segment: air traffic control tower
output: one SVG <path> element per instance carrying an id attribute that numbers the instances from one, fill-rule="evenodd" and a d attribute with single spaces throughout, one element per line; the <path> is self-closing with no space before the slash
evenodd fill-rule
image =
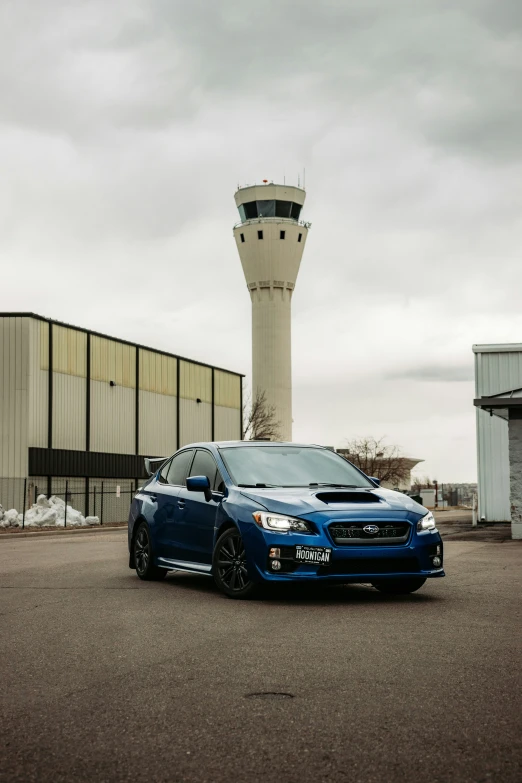
<path id="1" fill-rule="evenodd" d="M 264 392 L 268 404 L 275 407 L 276 418 L 280 424 L 280 440 L 292 441 L 291 309 L 291 301 L 310 224 L 300 222 L 300 213 L 306 197 L 304 189 L 264 182 L 266 184 L 239 188 L 234 197 L 242 221 L 234 227 L 234 235 L 252 302 L 252 393 L 254 398 L 257 392 Z"/>

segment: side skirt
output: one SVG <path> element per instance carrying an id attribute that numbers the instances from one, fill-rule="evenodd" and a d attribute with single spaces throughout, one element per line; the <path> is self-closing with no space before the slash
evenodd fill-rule
<path id="1" fill-rule="evenodd" d="M 193 562 L 175 560 L 168 558 L 157 557 L 157 566 L 163 568 L 170 570 L 179 570 L 197 574 L 211 576 L 211 572 L 212 566 Z"/>

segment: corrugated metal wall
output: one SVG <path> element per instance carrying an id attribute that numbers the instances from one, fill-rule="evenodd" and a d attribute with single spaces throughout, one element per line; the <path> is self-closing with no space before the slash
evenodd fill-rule
<path id="1" fill-rule="evenodd" d="M 193 442 L 208 441 L 212 439 L 212 372 L 210 368 L 184 361 L 180 361 L 180 446 Z"/>
<path id="2" fill-rule="evenodd" d="M 91 380 L 91 451 L 127 454 L 133 454 L 135 450 L 135 390 L 120 386 L 112 387 L 107 383 Z"/>
<path id="3" fill-rule="evenodd" d="M 27 318 L 13 317 L 0 319 L 0 477 L 26 477 L 28 468 L 28 424 L 29 402 L 29 324 Z"/>
<path id="4" fill-rule="evenodd" d="M 84 378 L 58 373 L 53 373 L 53 429 L 52 440 L 53 448 L 76 450 L 84 450 L 86 446 L 86 382 Z"/>
<path id="5" fill-rule="evenodd" d="M 29 446 L 44 448 L 48 447 L 48 404 L 49 330 L 49 324 L 35 319 L 27 319 L 29 324 L 30 343 L 29 360 L 29 407 L 28 442 Z"/>
<path id="6" fill-rule="evenodd" d="M 136 351 L 135 346 L 122 343 L 114 340 L 92 335 L 91 342 L 91 380 L 108 383 L 112 380 L 118 387 L 135 388 L 136 370 Z"/>
<path id="7" fill-rule="evenodd" d="M 508 422 L 496 416 L 490 416 L 488 412 L 476 409 L 477 423 L 478 489 L 479 503 L 479 515 L 489 521 L 508 521 L 511 516 L 509 483 L 510 479 L 508 445 Z M 516 388 L 522 387 L 522 352 L 518 351 L 480 351 L 475 354 L 475 385 L 476 397 L 498 394 Z"/>
<path id="8" fill-rule="evenodd" d="M 84 450 L 86 446 L 86 406 L 87 391 L 86 387 L 87 367 L 87 334 L 76 330 L 53 325 L 53 425 L 52 442 L 53 448 L 77 450 Z"/>
<path id="9" fill-rule="evenodd" d="M 182 398 L 180 401 L 180 447 L 186 444 L 211 440 L 212 424 L 212 406 L 208 403 L 198 403 L 192 400 Z"/>
<path id="10" fill-rule="evenodd" d="M 241 377 L 219 370 L 215 370 L 214 391 L 215 408 L 214 433 L 215 440 L 235 440 L 241 438 L 242 421 L 241 402 Z"/>
<path id="11" fill-rule="evenodd" d="M 241 377 L 219 370 L 215 370 L 215 404 L 218 406 L 225 406 L 239 410 L 241 406 Z"/>
<path id="12" fill-rule="evenodd" d="M 241 439 L 241 426 L 240 409 L 217 406 L 215 408 L 214 436 L 216 441 L 238 440 Z"/>
<path id="13" fill-rule="evenodd" d="M 131 346 L 93 335 L 91 339 L 91 430 L 90 449 L 94 451 L 130 454 L 135 453 L 135 409 L 136 349 Z M 116 385 L 110 386 L 112 380 Z"/>
<path id="14" fill-rule="evenodd" d="M 207 403 L 211 403 L 212 399 L 212 373 L 211 368 L 181 360 L 180 363 L 180 397 L 183 399 L 197 400 L 198 398 Z"/>
<path id="15" fill-rule="evenodd" d="M 152 456 L 168 456 L 176 451 L 177 439 L 177 359 L 142 349 L 140 349 L 139 360 L 140 379 L 139 404 L 139 440 L 140 452 Z"/>

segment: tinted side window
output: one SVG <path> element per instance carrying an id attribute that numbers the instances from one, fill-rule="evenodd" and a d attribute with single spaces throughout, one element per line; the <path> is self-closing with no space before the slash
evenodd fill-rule
<path id="1" fill-rule="evenodd" d="M 172 459 L 168 473 L 167 480 L 169 484 L 179 486 L 184 486 L 185 482 L 193 455 L 193 450 L 186 450 L 177 455 Z"/>
<path id="2" fill-rule="evenodd" d="M 158 477 L 158 481 L 161 483 L 167 483 L 167 478 L 168 472 L 170 468 L 171 462 L 172 461 L 168 460 L 161 470 Z"/>
<path id="3" fill-rule="evenodd" d="M 201 450 L 197 450 L 195 458 L 190 471 L 191 475 L 196 476 L 207 476 L 209 480 L 211 489 L 214 488 L 216 479 L 217 467 L 214 459 L 209 452 Z"/>
<path id="4" fill-rule="evenodd" d="M 194 476 L 204 475 L 209 478 L 211 489 L 224 494 L 225 486 L 222 477 L 217 467 L 214 459 L 210 453 L 202 450 L 197 450 L 195 458 L 189 473 Z"/>

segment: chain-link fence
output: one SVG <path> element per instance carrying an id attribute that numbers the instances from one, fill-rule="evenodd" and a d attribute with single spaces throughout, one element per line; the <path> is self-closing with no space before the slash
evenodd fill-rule
<path id="1" fill-rule="evenodd" d="M 121 479 L 98 479 L 43 477 L 17 478 L 0 478 L 0 527 L 37 527 L 122 524 L 127 522 L 130 505 L 139 485 L 138 480 Z M 37 502 L 42 494 L 44 498 Z"/>

